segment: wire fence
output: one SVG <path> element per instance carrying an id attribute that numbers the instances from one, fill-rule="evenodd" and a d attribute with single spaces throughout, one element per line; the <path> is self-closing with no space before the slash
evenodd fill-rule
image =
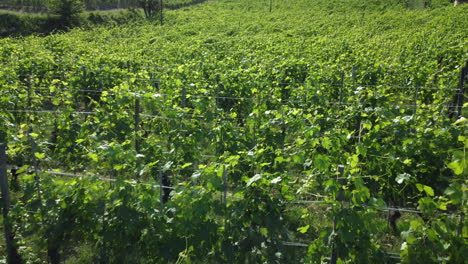
<path id="1" fill-rule="evenodd" d="M 142 90 L 136 90 L 114 91 L 103 86 L 99 89 L 65 88 L 52 86 L 39 86 L 31 84 L 25 85 L 19 84 L 21 85 L 14 85 L 15 89 L 20 88 L 36 91 L 48 91 L 52 93 L 67 92 L 90 93 L 101 93 L 105 92 L 110 95 L 129 96 L 137 96 L 149 93 L 154 93 L 158 96 L 174 96 L 174 94 L 161 93 L 160 91 L 154 92 Z M 352 85 L 347 85 L 344 88 L 354 91 L 366 88 L 387 88 L 390 90 L 413 90 L 418 93 L 426 91 L 452 91 L 454 95 L 461 93 L 460 88 L 458 87 L 449 87 L 441 86 L 443 87 L 419 86 L 394 86 L 382 84 L 371 85 L 367 84 L 354 84 Z M 199 94 L 187 94 L 187 97 L 202 98 L 210 98 L 239 100 L 264 101 L 278 101 L 279 99 L 256 97 L 234 96 L 211 95 Z M 342 84 L 338 84 L 323 82 L 315 84 L 313 83 L 300 83 L 292 82 L 290 83 L 277 83 L 274 85 L 268 85 L 262 88 L 268 88 L 268 86 L 286 85 L 313 89 L 314 88 L 320 88 L 320 86 L 335 87 L 342 87 L 346 85 Z M 199 83 L 191 85 L 171 87 L 174 91 L 183 90 L 188 91 L 195 88 L 198 89 L 202 87 L 197 87 Z M 138 78 L 136 80 L 145 81 L 149 81 L 152 79 Z M 215 87 L 223 84 L 222 83 L 216 84 L 209 83 L 210 85 Z M 293 100 L 283 100 L 286 101 L 295 101 Z M 154 88 L 154 89 L 158 90 L 160 89 Z"/>
<path id="2" fill-rule="evenodd" d="M 98 173 L 92 172 L 85 174 L 74 172 L 67 172 L 60 169 L 53 169 L 43 170 L 39 169 L 39 174 L 47 174 L 55 176 L 60 176 L 76 178 L 94 178 L 106 182 L 116 182 L 118 179 L 100 175 Z M 306 204 L 329 205 L 346 202 L 342 200 L 337 200 L 332 197 L 320 194 L 314 194 L 312 195 L 323 199 L 321 200 L 280 200 L 281 203 L 292 204 Z M 360 204 L 362 206 L 381 211 L 395 211 L 414 214 L 422 215 L 424 212 L 412 208 L 402 207 L 374 206 L 370 206 L 366 204 Z M 131 180 L 123 180 L 123 182 L 130 184 L 148 186 L 155 188 L 177 190 L 178 187 L 146 183 L 141 181 Z M 32 174 L 37 172 L 31 166 L 23 167 L 11 165 L 7 165 L 7 170 L 20 170 Z M 444 214 L 448 216 L 461 217 L 461 215 L 447 212 L 442 212 L 441 210 L 440 214 Z M 330 179 L 349 179 L 342 177 L 330 176 Z M 185 185 L 179 188 L 187 188 Z M 235 186 L 230 186 L 235 189 Z"/>

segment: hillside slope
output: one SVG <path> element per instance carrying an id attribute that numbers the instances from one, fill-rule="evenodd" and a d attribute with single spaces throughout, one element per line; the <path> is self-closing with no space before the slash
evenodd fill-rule
<path id="1" fill-rule="evenodd" d="M 27 261 L 38 262 L 59 258 L 70 263 L 321 263 L 460 263 L 467 259 L 468 226 L 464 218 L 467 211 L 467 143 L 466 68 L 468 58 L 468 6 L 435 5 L 425 9 L 412 9 L 398 1 L 291 0 L 279 1 L 271 1 L 219 0 L 165 12 L 163 27 L 149 21 L 120 26 L 73 30 L 47 37 L 0 38 L 0 141 L 8 144 L 8 163 L 14 185 L 14 205 L 11 211 L 19 252 Z M 40 173 L 34 178 L 34 168 Z"/>

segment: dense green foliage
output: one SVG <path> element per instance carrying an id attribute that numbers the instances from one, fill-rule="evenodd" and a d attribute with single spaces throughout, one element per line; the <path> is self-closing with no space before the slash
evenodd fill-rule
<path id="1" fill-rule="evenodd" d="M 468 6 L 409 9 L 399 1 L 275 0 L 269 13 L 269 1 L 223 0 L 167 12 L 164 26 L 147 23 L 110 28 L 78 29 L 45 37 L 7 38 L 0 40 L 0 140 L 8 143 L 9 164 L 22 166 L 13 213 L 17 241 L 25 263 L 41 263 L 58 251 L 68 263 L 328 263 L 333 250 L 340 263 L 398 263 L 388 251 L 397 252 L 403 263 L 462 263 L 467 257 L 468 226 L 460 215 L 466 214 L 468 126 L 466 104 L 459 119 L 452 103 L 460 82 L 460 70 L 468 60 Z M 387 207 L 403 207 L 417 209 L 419 214 L 403 213 L 394 231 L 387 224 Z M 168 203 L 160 204 L 160 174 L 170 176 L 173 190 Z M 35 180 L 33 170 L 34 159 L 40 164 L 40 181 Z M 80 175 L 74 178 L 50 177 L 63 172 Z M 138 112 L 141 121 L 135 130 L 135 116 Z M 304 203 L 300 201 L 318 199 L 318 203 Z M 337 165 L 345 165 L 342 177 Z"/>
<path id="2" fill-rule="evenodd" d="M 58 16 L 36 15 L 20 15 L 10 12 L 0 12 L 0 36 L 3 37 L 10 36 L 29 35 L 34 33 L 38 34 L 49 33 L 55 26 L 59 21 Z"/>

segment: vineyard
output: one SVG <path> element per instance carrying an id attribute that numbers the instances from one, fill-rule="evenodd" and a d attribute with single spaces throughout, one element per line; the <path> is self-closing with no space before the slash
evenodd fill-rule
<path id="1" fill-rule="evenodd" d="M 401 0 L 292 0 L 276 1 L 218 0 L 164 12 L 164 26 L 150 21 L 112 27 L 73 30 L 60 34 L 0 39 L 0 144 L 0 179 L 3 215 L 1 222 L 0 263 L 380 263 L 465 263 L 468 258 L 468 224 L 466 220 L 468 187 L 468 106 L 466 102 L 468 77 L 468 4 L 455 7 L 433 0 L 427 9 L 410 9 Z"/>

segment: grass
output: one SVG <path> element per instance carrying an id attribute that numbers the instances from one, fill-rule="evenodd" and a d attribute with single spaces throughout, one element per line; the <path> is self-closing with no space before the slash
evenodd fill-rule
<path id="1" fill-rule="evenodd" d="M 8 10 L 4 9 L 0 9 L 0 14 L 6 14 L 18 16 L 22 17 L 26 16 L 39 17 L 47 17 L 47 14 L 45 13 L 33 13 L 21 11 Z"/>

